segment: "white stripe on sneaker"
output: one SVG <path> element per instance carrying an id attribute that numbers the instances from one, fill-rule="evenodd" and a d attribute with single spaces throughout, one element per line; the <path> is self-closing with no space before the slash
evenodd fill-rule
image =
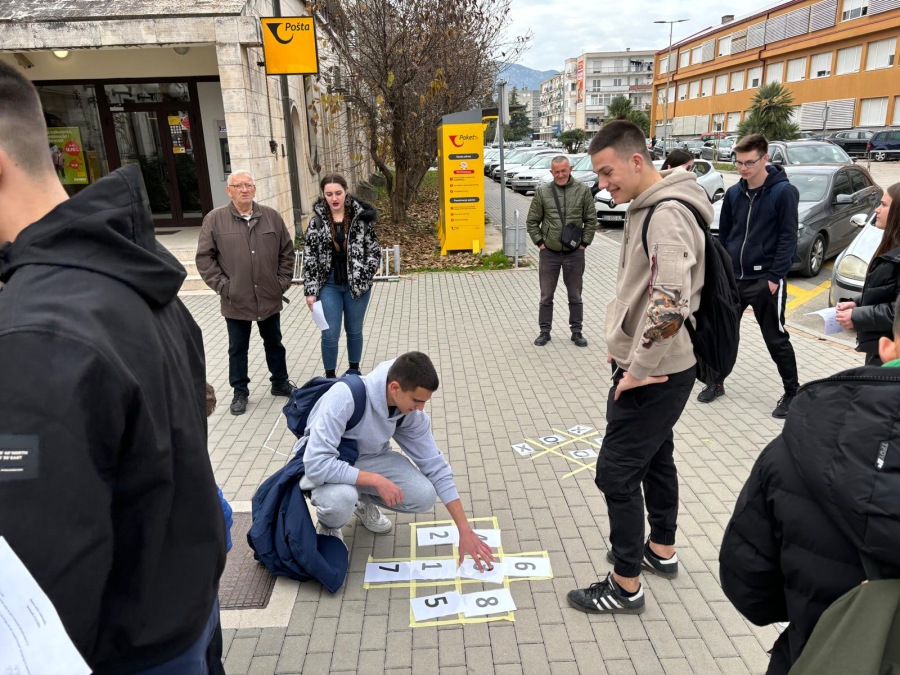
<path id="1" fill-rule="evenodd" d="M 666 559 L 662 559 L 655 556 L 652 558 L 652 561 L 658 564 L 665 565 L 677 564 L 677 554 L 673 554 L 672 558 Z M 645 560 L 646 558 L 649 562 L 651 559 L 650 557 L 645 555 Z"/>

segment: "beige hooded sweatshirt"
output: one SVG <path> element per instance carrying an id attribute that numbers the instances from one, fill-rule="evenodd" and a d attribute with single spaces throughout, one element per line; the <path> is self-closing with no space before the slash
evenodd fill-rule
<path id="1" fill-rule="evenodd" d="M 705 218 L 708 224 L 713 219 L 713 210 L 705 190 L 697 184 L 695 175 L 680 168 L 662 172 L 663 178 L 632 201 L 627 211 L 617 277 L 616 296 L 608 306 L 606 316 L 606 338 L 608 349 L 618 366 L 638 379 L 681 372 L 696 364 L 692 343 L 687 329 L 682 330 L 684 320 L 691 318 L 698 308 L 704 279 L 705 237 L 692 213 L 682 204 L 670 201 L 659 204 L 653 214 L 647 236 L 649 259 L 642 242 L 642 227 L 650 208 L 664 199 L 677 198 L 691 203 Z"/>

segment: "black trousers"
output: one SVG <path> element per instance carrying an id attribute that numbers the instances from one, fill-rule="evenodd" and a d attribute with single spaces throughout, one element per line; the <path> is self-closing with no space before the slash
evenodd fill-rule
<path id="1" fill-rule="evenodd" d="M 610 540 L 615 560 L 614 572 L 623 577 L 637 577 L 640 573 L 645 538 L 644 509 L 645 501 L 650 527 L 650 538 L 657 544 L 674 545 L 678 507 L 678 480 L 674 457 L 674 439 L 673 428 L 683 411 L 695 381 L 695 367 L 668 376 L 667 382 L 640 387 L 623 392 L 618 401 L 614 400 L 615 389 L 624 374 L 613 362 L 614 375 L 607 402 L 607 427 L 596 466 L 596 484 L 606 499 L 610 526 Z"/>
<path id="2" fill-rule="evenodd" d="M 539 329 L 543 332 L 550 332 L 552 327 L 554 297 L 561 270 L 568 297 L 570 328 L 572 332 L 582 332 L 583 320 L 583 304 L 582 299 L 583 277 L 585 266 L 585 251 L 580 249 L 567 253 L 553 251 L 545 247 L 539 251 L 539 280 L 540 286 Z"/>
<path id="3" fill-rule="evenodd" d="M 226 318 L 229 340 L 229 382 L 236 393 L 242 393 L 249 396 L 248 355 L 252 321 L 241 320 Z M 287 382 L 289 378 L 286 363 L 286 351 L 282 344 L 282 335 L 280 327 L 280 313 L 277 313 L 262 321 L 256 322 L 259 334 L 263 340 L 267 365 L 271 375 L 270 379 L 273 384 L 279 384 Z"/>
<path id="4" fill-rule="evenodd" d="M 775 294 L 770 291 L 767 278 L 751 280 L 737 280 L 742 312 L 749 306 L 753 307 L 755 317 L 770 355 L 776 366 L 783 383 L 785 393 L 794 395 L 799 387 L 798 373 L 795 354 L 785 327 L 786 287 L 786 280 L 781 280 Z"/>

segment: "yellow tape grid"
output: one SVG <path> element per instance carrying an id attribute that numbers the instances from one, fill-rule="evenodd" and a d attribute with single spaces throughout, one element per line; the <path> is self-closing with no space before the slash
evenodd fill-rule
<path id="1" fill-rule="evenodd" d="M 563 458 L 581 467 L 562 476 L 562 478 L 566 478 L 586 470 L 596 471 L 595 464 L 586 464 L 580 460 L 569 455 L 559 451 L 558 449 L 576 442 L 585 443 L 597 449 L 601 449 L 601 444 L 588 440 L 600 434 L 595 430 L 580 436 L 576 436 L 565 431 L 554 429 L 552 431 L 557 434 L 568 437 L 568 439 L 551 447 L 547 447 L 534 440 L 526 438 L 525 441 L 541 449 L 543 451 L 527 456 L 527 459 L 533 460 L 548 454 L 553 454 Z"/>
<path id="2" fill-rule="evenodd" d="M 477 584 L 484 585 L 481 580 L 458 577 L 454 579 L 436 580 L 414 580 L 384 583 L 364 583 L 364 589 L 406 587 L 410 588 L 410 601 L 416 598 L 416 592 L 419 587 L 428 587 L 453 586 L 456 591 L 462 595 L 463 585 Z M 498 615 L 466 618 L 461 612 L 454 618 L 439 619 L 417 622 L 410 605 L 410 628 L 436 626 L 484 623 L 498 621 L 515 621 L 513 611 Z M 448 555 L 419 556 L 417 546 L 417 528 L 447 525 L 456 526 L 453 520 L 444 520 L 409 524 L 411 529 L 411 554 L 409 558 L 400 558 L 378 559 L 369 556 L 368 563 L 392 563 L 408 561 L 412 562 L 444 559 L 448 559 Z M 504 577 L 503 587 L 508 590 L 511 582 L 522 581 L 540 581 L 552 579 L 552 567 L 550 576 L 528 577 Z M 491 527 L 477 529 L 500 529 L 497 517 L 470 518 L 469 522 L 474 525 L 485 524 Z M 547 551 L 517 553 L 509 555 L 550 558 Z M 496 559 L 502 560 L 506 554 L 503 549 L 502 544 L 497 550 Z M 458 561 L 459 554 L 457 545 L 453 544 L 452 558 Z"/>

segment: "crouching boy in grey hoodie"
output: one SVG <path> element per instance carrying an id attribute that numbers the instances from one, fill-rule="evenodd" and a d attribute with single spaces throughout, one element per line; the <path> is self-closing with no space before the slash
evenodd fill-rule
<path id="1" fill-rule="evenodd" d="M 444 503 L 458 529 L 460 562 L 466 554 L 471 556 L 479 570 L 493 562 L 490 547 L 475 534 L 469 524 L 453 479 L 452 470 L 434 441 L 430 419 L 423 409 L 440 383 L 430 357 L 420 352 L 410 352 L 378 365 L 370 374 L 362 377 L 366 390 L 366 409 L 358 424 L 348 431 L 347 425 L 354 411 L 354 403 L 350 387 L 341 383 L 332 387 L 318 401 L 310 414 L 306 434 L 294 445 L 295 452 L 304 449 L 305 476 L 301 479 L 300 488 L 311 492 L 311 502 L 318 512 L 318 532 L 342 538 L 341 530 L 356 512 L 366 528 L 375 533 L 384 533 L 392 530 L 393 524 L 377 507 L 382 506 L 400 513 L 422 513 L 431 510 L 438 498 Z M 339 459 L 338 447 L 342 438 L 355 440 L 360 455 L 353 466 Z M 404 453 L 392 450 L 389 442 L 393 437 Z"/>

